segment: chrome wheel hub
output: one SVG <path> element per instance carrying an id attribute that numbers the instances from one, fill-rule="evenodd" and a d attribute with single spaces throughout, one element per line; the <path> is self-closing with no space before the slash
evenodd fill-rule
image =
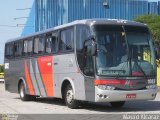
<path id="1" fill-rule="evenodd" d="M 69 90 L 68 92 L 67 90 L 67 97 L 66 95 L 67 101 L 68 103 L 72 103 L 72 102 L 74 98 L 73 94 L 73 90 Z"/>
<path id="2" fill-rule="evenodd" d="M 23 86 L 22 88 L 21 86 L 20 93 L 20 95 L 23 99 L 24 95 Z"/>

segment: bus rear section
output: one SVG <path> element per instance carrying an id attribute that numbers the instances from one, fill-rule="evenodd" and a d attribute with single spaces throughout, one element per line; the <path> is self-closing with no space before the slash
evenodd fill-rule
<path id="1" fill-rule="evenodd" d="M 91 20 L 86 20 L 78 21 L 59 27 L 30 36 L 15 40 L 10 41 L 6 43 L 5 54 L 5 82 L 6 90 L 19 93 L 22 101 L 34 99 L 38 97 L 48 97 L 63 98 L 65 101 L 67 106 L 71 108 L 77 108 L 82 101 L 99 102 L 110 102 L 113 107 L 122 107 L 126 101 L 143 100 L 151 100 L 155 99 L 157 91 L 156 80 L 156 68 L 154 50 L 151 37 L 147 27 L 140 23 L 126 21 L 112 20 Z M 148 55 L 147 60 L 144 54 Z"/>

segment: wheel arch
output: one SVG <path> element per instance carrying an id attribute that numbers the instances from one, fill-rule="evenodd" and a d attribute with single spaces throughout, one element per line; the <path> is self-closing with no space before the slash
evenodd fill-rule
<path id="1" fill-rule="evenodd" d="M 69 84 L 72 86 L 73 92 L 75 96 L 75 86 L 73 80 L 70 78 L 66 77 L 66 79 L 65 77 L 61 84 L 61 95 L 63 99 L 64 97 L 64 93 L 65 87 Z"/>
<path id="2" fill-rule="evenodd" d="M 20 83 L 23 82 L 25 87 L 25 91 L 27 89 L 27 85 L 24 78 L 22 77 L 20 77 L 18 81 L 18 93 L 19 91 Z"/>

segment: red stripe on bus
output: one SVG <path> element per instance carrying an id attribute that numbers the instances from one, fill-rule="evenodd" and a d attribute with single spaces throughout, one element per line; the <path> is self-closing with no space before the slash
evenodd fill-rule
<path id="1" fill-rule="evenodd" d="M 114 80 L 96 80 L 94 81 L 94 85 L 124 85 L 126 82 L 126 80 L 118 80 L 114 79 L 116 80 L 112 79 Z"/>
<path id="2" fill-rule="evenodd" d="M 30 95 L 35 95 L 34 90 L 31 79 L 29 73 L 28 67 L 26 61 L 25 62 L 25 75 L 27 84 L 29 89 Z"/>
<path id="3" fill-rule="evenodd" d="M 38 59 L 38 63 L 40 71 L 40 72 L 44 85 L 47 95 L 47 96 L 52 97 L 54 96 L 54 88 L 53 77 L 52 62 L 52 57 L 48 56 L 46 57 L 39 57 Z"/>

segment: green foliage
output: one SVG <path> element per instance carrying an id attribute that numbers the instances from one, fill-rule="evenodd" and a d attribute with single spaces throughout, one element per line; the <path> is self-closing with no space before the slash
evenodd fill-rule
<path id="1" fill-rule="evenodd" d="M 151 32 L 156 45 L 159 47 L 160 47 L 160 15 L 156 15 L 153 14 L 149 15 L 145 15 L 139 16 L 134 19 L 135 21 L 147 24 Z"/>
<path id="2" fill-rule="evenodd" d="M 0 65 L 0 73 L 3 73 L 4 71 L 4 66 L 2 65 Z"/>

